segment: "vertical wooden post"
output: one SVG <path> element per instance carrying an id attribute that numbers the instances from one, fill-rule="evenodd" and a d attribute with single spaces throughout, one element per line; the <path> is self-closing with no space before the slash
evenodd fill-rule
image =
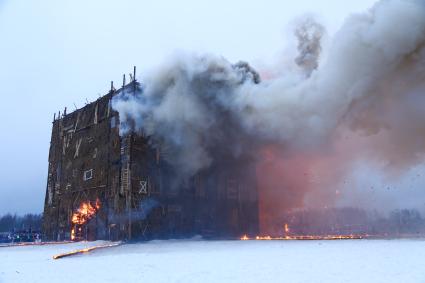
<path id="1" fill-rule="evenodd" d="M 98 122 L 98 104 L 96 103 L 94 115 L 94 124 L 97 124 Z"/>

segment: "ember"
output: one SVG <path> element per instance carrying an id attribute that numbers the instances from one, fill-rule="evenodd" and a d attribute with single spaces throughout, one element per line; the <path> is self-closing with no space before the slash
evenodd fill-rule
<path id="1" fill-rule="evenodd" d="M 82 226 L 94 217 L 94 216 L 100 208 L 100 203 L 99 199 L 95 199 L 97 200 L 93 206 L 91 202 L 85 202 L 81 203 L 81 204 L 77 211 L 73 213 L 71 220 L 72 224 L 71 233 L 71 240 L 80 240 L 82 237 Z"/>

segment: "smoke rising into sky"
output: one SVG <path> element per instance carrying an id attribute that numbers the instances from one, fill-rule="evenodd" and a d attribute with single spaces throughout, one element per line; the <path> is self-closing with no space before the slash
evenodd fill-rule
<path id="1" fill-rule="evenodd" d="M 230 95 L 219 95 L 212 101 L 215 108 L 206 110 L 207 124 L 191 121 L 200 131 L 209 126 L 214 131 L 227 121 L 231 121 L 223 135 L 215 137 L 213 133 L 194 133 L 185 125 L 182 130 L 172 129 L 174 138 L 179 138 L 178 133 L 189 133 L 195 146 L 201 145 L 203 158 L 194 161 L 185 174 L 192 174 L 200 166 L 209 166 L 217 156 L 214 145 L 226 142 L 222 156 L 254 153 L 258 161 L 258 174 L 268 172 L 269 179 L 260 181 L 272 197 L 274 188 L 286 197 L 279 202 L 289 206 L 337 204 L 346 206 L 354 203 L 368 207 L 425 207 L 421 200 L 425 197 L 421 139 L 422 127 L 423 52 L 421 46 L 423 31 L 423 5 L 418 1 L 384 1 L 368 12 L 375 0 L 363 0 L 347 2 L 332 0 L 287 2 L 266 0 L 260 5 L 241 0 L 212 2 L 184 0 L 175 3 L 161 0 L 150 3 L 135 0 L 111 1 L 96 0 L 32 1 L 0 1 L 0 81 L 2 85 L 0 111 L 2 145 L 0 151 L 3 163 L 0 173 L 0 213 L 42 212 L 47 177 L 47 159 L 53 114 L 67 106 L 69 111 L 99 97 L 108 92 L 110 80 L 120 81 L 123 73 L 137 65 L 140 80 L 147 89 L 166 77 L 166 69 L 177 78 L 185 73 L 194 75 L 213 70 L 220 89 L 231 88 Z M 249 74 L 244 75 L 245 67 L 233 67 L 240 60 L 247 61 L 261 76 L 261 84 L 253 83 Z M 209 120 L 217 110 L 227 113 L 214 122 Z M 168 115 L 158 113 L 162 124 Z M 190 78 L 178 87 L 183 87 L 191 82 Z M 207 95 L 197 102 L 205 104 Z M 155 113 L 152 109 L 138 114 Z M 201 81 L 209 81 L 205 73 Z M 301 16 L 307 12 L 316 16 Z M 165 64 L 153 70 L 163 60 Z"/>
<path id="2" fill-rule="evenodd" d="M 360 164 L 366 164 L 386 180 L 396 183 L 410 173 L 412 169 L 422 164 L 425 146 L 425 113 L 422 109 L 425 99 L 425 4 L 421 1 L 399 0 L 379 1 L 368 11 L 350 16 L 325 48 L 320 44 L 325 31 L 322 24 L 309 17 L 299 20 L 295 27 L 294 34 L 298 41 L 296 58 L 284 62 L 291 62 L 292 66 L 284 66 L 289 71 L 258 70 L 262 73 L 280 74 L 259 81 L 257 72 L 247 64 L 233 64 L 220 56 L 179 53 L 167 59 L 165 64 L 148 74 L 142 81 L 144 87 L 143 95 L 135 97 L 116 97 L 114 107 L 123 117 L 136 121 L 136 126 L 159 140 L 173 153 L 169 160 L 183 176 L 192 176 L 222 158 L 238 158 L 245 155 L 256 159 L 259 189 L 265 203 L 275 211 L 311 207 L 322 207 L 338 205 L 371 207 L 368 200 L 373 193 L 358 190 L 356 181 L 347 184 Z M 401 189 L 397 194 L 398 204 L 381 202 L 375 209 L 384 211 L 404 205 L 403 201 L 410 191 Z M 414 207 L 422 209 L 423 203 L 416 203 Z"/>

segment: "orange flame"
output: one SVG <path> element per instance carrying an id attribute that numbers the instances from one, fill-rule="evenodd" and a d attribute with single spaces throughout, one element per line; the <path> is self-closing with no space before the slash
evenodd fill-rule
<path id="1" fill-rule="evenodd" d="M 72 227 L 71 232 L 71 240 L 75 240 L 76 237 L 75 232 L 75 227 Z"/>
<path id="2" fill-rule="evenodd" d="M 77 232 L 81 232 L 82 228 L 78 226 L 78 231 L 76 231 L 76 226 L 79 225 L 79 226 L 84 224 L 89 220 L 97 213 L 100 208 L 100 203 L 99 199 L 95 199 L 97 200 L 93 206 L 91 202 L 82 202 L 76 212 L 73 213 L 71 220 L 72 224 L 71 235 L 71 240 L 75 240 Z"/>
<path id="3" fill-rule="evenodd" d="M 370 236 L 366 234 L 364 235 L 351 234 L 349 235 L 303 235 L 285 236 L 281 237 L 261 236 L 257 236 L 256 235 L 255 240 L 334 240 L 353 239 L 362 239 L 367 238 Z M 251 240 L 251 238 L 248 238 L 245 234 L 244 236 L 239 239 L 242 240 Z"/>
<path id="4" fill-rule="evenodd" d="M 97 199 L 94 206 L 89 202 L 82 202 L 79 208 L 73 215 L 71 220 L 73 224 L 77 224 L 81 225 L 85 223 L 90 219 L 96 214 L 100 207 L 100 203 L 99 199 Z"/>
<path id="5" fill-rule="evenodd" d="M 246 235 L 244 235 L 239 239 L 244 240 L 250 240 L 250 238 Z"/>

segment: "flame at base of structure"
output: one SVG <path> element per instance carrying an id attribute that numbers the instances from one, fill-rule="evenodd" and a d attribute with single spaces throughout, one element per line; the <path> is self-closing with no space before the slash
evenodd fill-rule
<path id="1" fill-rule="evenodd" d="M 71 240 L 80 240 L 82 239 L 83 225 L 87 223 L 89 220 L 93 218 L 100 208 L 100 203 L 99 199 L 96 199 L 95 203 L 93 203 L 89 201 L 81 203 L 79 208 L 78 208 L 76 212 L 73 213 L 71 220 L 72 225 L 71 230 Z"/>
<path id="2" fill-rule="evenodd" d="M 299 234 L 292 232 L 292 229 L 290 229 L 288 223 L 283 224 L 283 231 L 282 236 L 272 236 L 268 235 L 264 236 L 258 236 L 251 238 L 247 235 L 243 235 L 239 240 L 335 240 L 354 239 L 358 239 L 371 238 L 372 236 L 368 234 L 364 233 L 353 233 L 347 234 L 349 233 L 333 234 Z"/>
<path id="3" fill-rule="evenodd" d="M 242 240 L 333 240 L 354 239 L 362 239 L 367 238 L 370 236 L 365 234 L 363 235 L 295 235 L 278 237 L 266 236 L 256 236 L 255 238 L 251 238 L 246 235 L 244 235 L 239 239 Z"/>

